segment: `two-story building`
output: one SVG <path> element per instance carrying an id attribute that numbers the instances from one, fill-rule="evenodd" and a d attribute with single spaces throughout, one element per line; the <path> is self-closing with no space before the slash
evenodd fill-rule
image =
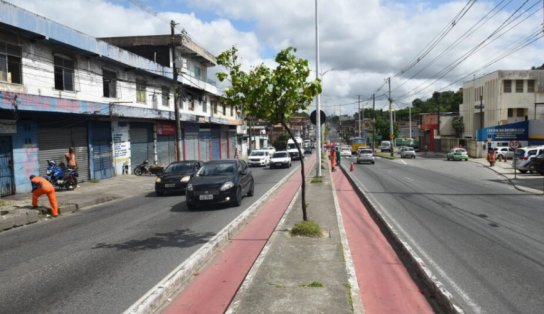
<path id="1" fill-rule="evenodd" d="M 463 83 L 463 103 L 460 107 L 460 114 L 463 118 L 464 126 L 463 137 L 475 141 L 475 147 L 469 151 L 473 155 L 482 156 L 486 147 L 485 143 L 496 145 L 514 141 L 523 145 L 539 144 L 544 143 L 544 70 L 499 70 Z"/>
<path id="2" fill-rule="evenodd" d="M 0 196 L 30 191 L 29 174 L 45 174 L 46 160 L 62 161 L 69 146 L 76 148 L 80 180 L 102 179 L 130 172 L 135 166 L 145 160 L 165 165 L 177 158 L 207 160 L 233 157 L 236 143 L 236 126 L 243 123 L 235 109 L 220 104 L 216 86 L 207 78 L 207 69 L 215 64 L 215 58 L 185 35 L 149 36 L 98 39 L 0 0 Z M 177 128 L 175 106 L 179 107 L 180 139 L 176 141 Z M 174 63 L 179 74 L 174 81 Z"/>

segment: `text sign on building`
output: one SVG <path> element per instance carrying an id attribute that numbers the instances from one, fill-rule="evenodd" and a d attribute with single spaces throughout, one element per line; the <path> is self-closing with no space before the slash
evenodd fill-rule
<path id="1" fill-rule="evenodd" d="M 0 119 L 0 134 L 15 134 L 16 132 L 16 121 L 14 120 L 10 120 Z"/>
<path id="2" fill-rule="evenodd" d="M 509 140 L 507 141 L 514 140 L 527 140 L 528 136 L 528 124 L 525 120 L 521 122 L 513 123 L 512 124 L 502 125 L 494 127 L 486 128 L 487 134 L 487 138 L 492 141 Z"/>

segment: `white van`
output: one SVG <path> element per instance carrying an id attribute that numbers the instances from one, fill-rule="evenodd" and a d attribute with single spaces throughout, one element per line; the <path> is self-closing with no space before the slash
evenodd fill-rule
<path id="1" fill-rule="evenodd" d="M 381 141 L 379 148 L 381 152 L 391 152 L 392 148 L 392 146 L 391 141 Z"/>

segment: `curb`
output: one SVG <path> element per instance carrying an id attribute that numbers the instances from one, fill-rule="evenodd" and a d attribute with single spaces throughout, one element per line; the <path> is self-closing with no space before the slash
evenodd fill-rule
<path id="1" fill-rule="evenodd" d="M 443 286 L 426 266 L 422 259 L 414 252 L 408 244 L 402 241 L 395 230 L 385 219 L 373 203 L 364 193 L 349 174 L 349 173 L 342 165 L 341 168 L 357 194 L 367 208 L 369 213 L 393 248 L 405 266 L 410 270 L 414 280 L 425 287 L 428 292 L 430 297 L 434 301 L 428 300 L 434 308 L 439 307 L 439 313 L 445 313 L 460 314 L 465 312 L 460 307 L 453 303 L 452 296 Z"/>
<path id="2" fill-rule="evenodd" d="M 165 277 L 125 311 L 124 314 L 135 314 L 154 313 L 160 309 L 169 299 L 174 293 L 183 288 L 200 269 L 204 268 L 215 255 L 217 251 L 223 247 L 230 239 L 232 234 L 240 230 L 253 216 L 257 214 L 261 204 L 265 201 L 300 168 L 296 167 L 235 219 L 221 230 L 211 239 Z"/>

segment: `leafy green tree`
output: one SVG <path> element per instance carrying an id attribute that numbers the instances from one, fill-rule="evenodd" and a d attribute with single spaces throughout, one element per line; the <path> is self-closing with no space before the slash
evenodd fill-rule
<path id="1" fill-rule="evenodd" d="M 457 116 L 452 119 L 452 126 L 456 133 L 456 135 L 459 139 L 461 137 L 464 131 L 464 126 L 463 117 L 461 116 Z"/>
<path id="2" fill-rule="evenodd" d="M 287 142 L 289 138 L 289 135 L 285 134 L 280 134 L 276 139 L 273 144 L 274 148 L 277 150 L 286 150 L 287 146 Z"/>
<path id="3" fill-rule="evenodd" d="M 286 122 L 295 113 L 306 110 L 317 94 L 321 93 L 321 85 L 320 80 L 308 81 L 310 72 L 308 60 L 295 57 L 296 48 L 290 47 L 279 52 L 274 60 L 277 64 L 276 69 L 270 69 L 266 65 L 261 64 L 244 72 L 238 60 L 238 50 L 233 47 L 221 53 L 217 59 L 218 64 L 226 68 L 227 72 L 220 72 L 216 74 L 220 82 L 230 78 L 231 87 L 225 89 L 222 100 L 226 105 L 240 106 L 243 112 L 252 117 L 266 121 L 272 124 L 280 123 L 286 130 L 291 138 L 296 143 L 294 136 Z M 301 157 L 302 194 L 301 200 L 304 221 L 308 220 L 307 215 L 305 197 L 305 174 L 303 152 L 297 143 L 298 150 Z"/>

